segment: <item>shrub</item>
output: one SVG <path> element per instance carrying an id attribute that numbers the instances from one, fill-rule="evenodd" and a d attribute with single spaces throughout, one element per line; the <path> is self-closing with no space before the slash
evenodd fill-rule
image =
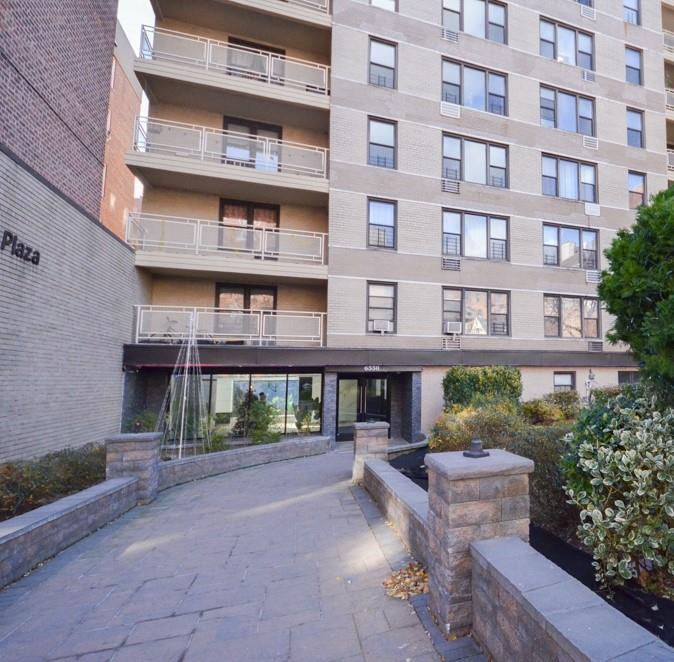
<path id="1" fill-rule="evenodd" d="M 44 505 L 64 496 L 87 488 L 105 479 L 105 449 L 103 445 L 89 444 L 82 447 L 55 452 L 34 460 L 0 464 L 0 519 L 7 519 Z"/>
<path id="2" fill-rule="evenodd" d="M 154 432 L 157 428 L 158 417 L 156 413 L 150 410 L 146 410 L 129 420 L 126 421 L 124 427 L 124 432 L 131 433 L 135 433 Z"/>
<path id="3" fill-rule="evenodd" d="M 516 401 L 521 397 L 522 389 L 520 372 L 515 368 L 503 366 L 473 367 L 454 366 L 448 370 L 443 380 L 443 388 L 445 407 L 449 408 L 453 405 L 468 405 L 476 396 L 485 396 L 491 399 L 502 399 Z"/>
<path id="4" fill-rule="evenodd" d="M 564 420 L 572 420 L 576 419 L 580 411 L 580 399 L 577 391 L 573 390 L 568 391 L 562 391 L 550 393 L 544 396 L 544 400 L 556 406 L 561 410 Z"/>
<path id="5" fill-rule="evenodd" d="M 527 421 L 534 425 L 551 425 L 559 422 L 565 419 L 564 413 L 558 405 L 545 399 L 535 399 L 522 403 L 521 408 L 522 414 Z"/>
<path id="6" fill-rule="evenodd" d="M 583 543 L 592 549 L 597 580 L 604 584 L 620 584 L 633 578 L 646 589 L 670 597 L 674 596 L 674 408 L 658 408 L 654 399 L 645 395 L 644 390 L 629 390 L 611 399 L 599 400 L 583 412 L 573 431 L 568 437 L 569 451 L 564 462 L 567 493 L 572 502 L 581 508 L 578 533 Z"/>

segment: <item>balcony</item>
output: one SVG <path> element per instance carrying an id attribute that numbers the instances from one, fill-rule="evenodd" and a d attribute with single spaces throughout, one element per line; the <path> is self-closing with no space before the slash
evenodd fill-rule
<path id="1" fill-rule="evenodd" d="M 664 51 L 665 57 L 671 60 L 674 60 L 674 32 L 665 29 L 663 31 Z"/>
<path id="2" fill-rule="evenodd" d="M 278 103 L 283 102 L 293 106 L 302 105 L 321 110 L 329 110 L 329 90 L 330 68 L 324 64 L 288 57 L 275 53 L 166 29 L 143 26 L 142 31 L 140 53 L 135 65 L 136 73 L 155 98 L 165 102 L 174 99 L 182 93 L 175 86 L 188 84 L 197 95 L 196 105 L 207 105 L 213 88 L 224 93 L 251 95 Z"/>
<path id="3" fill-rule="evenodd" d="M 153 306 L 136 306 L 136 320 L 135 343 L 176 343 L 186 340 L 192 333 L 199 343 L 268 346 L 323 346 L 326 313 L 316 312 L 268 310 L 227 310 L 212 308 Z"/>
<path id="4" fill-rule="evenodd" d="M 152 185 L 177 189 L 184 189 L 273 203 L 326 204 L 328 189 L 328 149 L 265 137 L 153 118 L 137 118 L 134 144 L 126 159 L 127 164 L 135 174 Z"/>
<path id="5" fill-rule="evenodd" d="M 232 219 L 221 223 L 207 220 L 142 213 L 129 214 L 125 239 L 136 251 L 136 265 L 161 272 L 177 270 L 193 272 L 193 275 L 253 274 L 271 279 L 327 279 L 327 234 L 286 229 L 267 229 L 242 225 Z"/>
<path id="6" fill-rule="evenodd" d="M 670 173 L 674 172 L 674 149 L 668 149 L 667 152 L 667 156 L 668 170 Z"/>
<path id="7" fill-rule="evenodd" d="M 329 0 L 217 0 L 215 5 L 221 7 L 233 6 L 255 11 L 278 19 L 282 19 L 315 27 L 327 29 L 331 28 L 330 5 Z M 167 18 L 181 17 L 184 6 L 190 4 L 182 0 L 151 0 L 155 15 Z"/>

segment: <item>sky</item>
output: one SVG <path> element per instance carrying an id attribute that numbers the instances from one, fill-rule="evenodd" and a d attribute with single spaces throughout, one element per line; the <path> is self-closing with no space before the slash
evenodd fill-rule
<path id="1" fill-rule="evenodd" d="M 132 46 L 137 55 L 140 43 L 140 36 L 141 26 L 145 24 L 154 25 L 154 15 L 149 0 L 119 0 L 117 16 Z"/>

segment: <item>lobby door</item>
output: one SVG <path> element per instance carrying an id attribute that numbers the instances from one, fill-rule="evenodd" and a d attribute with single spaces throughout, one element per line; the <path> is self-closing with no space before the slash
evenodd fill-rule
<path id="1" fill-rule="evenodd" d="M 357 422 L 368 422 L 385 421 L 390 422 L 390 386 L 388 377 L 352 377 L 348 376 L 339 378 L 338 385 L 337 424 L 337 439 L 341 441 L 352 440 L 354 432 L 353 425 Z"/>

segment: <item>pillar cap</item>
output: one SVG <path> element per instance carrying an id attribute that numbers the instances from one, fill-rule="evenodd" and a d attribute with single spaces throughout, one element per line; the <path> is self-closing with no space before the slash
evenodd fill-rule
<path id="1" fill-rule="evenodd" d="M 354 429 L 361 430 L 386 429 L 387 431 L 390 426 L 388 422 L 382 421 L 375 422 L 360 422 L 354 424 Z"/>
<path id="2" fill-rule="evenodd" d="M 105 439 L 106 443 L 119 443 L 124 442 L 145 443 L 149 443 L 159 441 L 162 437 L 162 433 L 156 432 L 144 433 L 124 433 L 111 436 Z"/>
<path id="3" fill-rule="evenodd" d="M 461 451 L 456 452 L 430 453 L 425 456 L 425 463 L 429 471 L 436 473 L 450 480 L 457 480 L 515 474 L 530 473 L 534 471 L 534 464 L 532 460 L 522 457 L 501 449 L 489 449 L 489 457 L 475 458 L 465 457 Z"/>

